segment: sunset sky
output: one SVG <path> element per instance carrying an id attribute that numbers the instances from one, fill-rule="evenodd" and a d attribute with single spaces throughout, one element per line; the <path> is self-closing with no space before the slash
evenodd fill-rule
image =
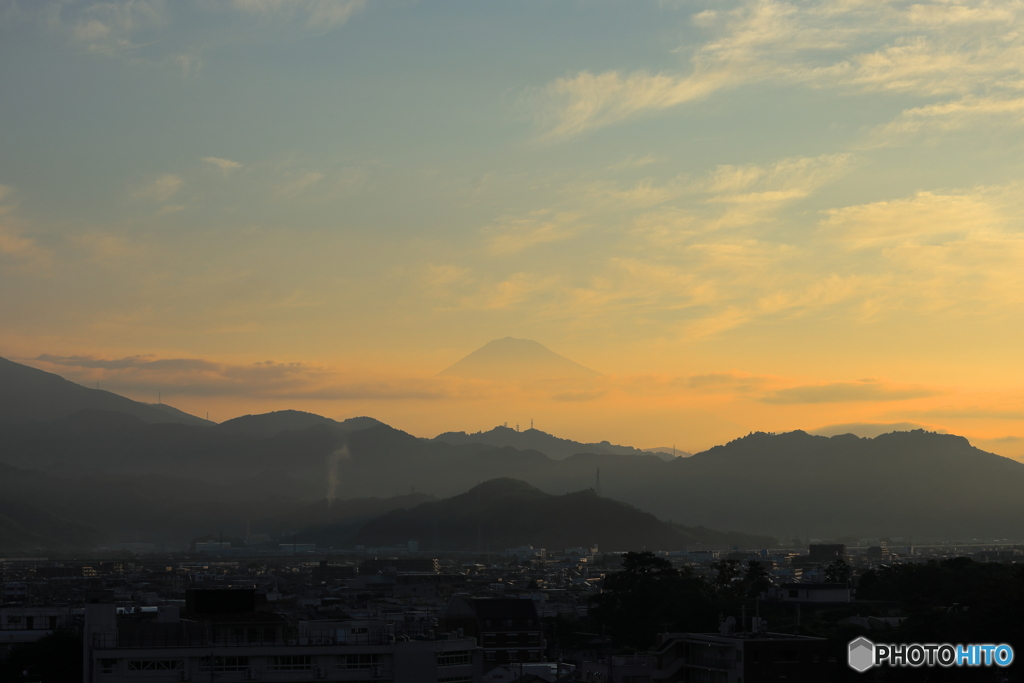
<path id="1" fill-rule="evenodd" d="M 700 450 L 756 430 L 883 431 L 914 426 L 962 434 L 984 450 L 1024 458 L 1024 1 L 687 1 L 119 0 L 105 1 L 0 0 L 0 355 L 141 400 L 163 402 L 217 420 L 290 407 L 337 418 L 368 414 L 420 436 L 536 420 L 537 427 L 567 438 Z M 531 339 L 604 375 L 584 387 L 466 381 L 434 375 L 483 344 L 504 336 Z"/>

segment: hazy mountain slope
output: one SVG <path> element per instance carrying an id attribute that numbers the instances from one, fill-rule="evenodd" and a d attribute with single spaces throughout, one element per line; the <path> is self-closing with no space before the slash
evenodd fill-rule
<path id="1" fill-rule="evenodd" d="M 591 380 L 600 376 L 600 374 L 550 350 L 536 341 L 508 337 L 489 342 L 438 374 L 471 379 L 525 381 L 552 380 Z"/>
<path id="2" fill-rule="evenodd" d="M 181 424 L 146 424 L 121 414 L 102 411 L 83 411 L 50 423 L 0 426 L 0 457 L 16 466 L 60 473 L 158 474 L 225 483 L 245 479 L 267 470 L 286 470 L 311 483 L 310 499 L 326 496 L 325 478 L 328 459 L 332 453 L 343 446 L 348 433 L 339 426 L 319 425 L 302 430 L 261 437 Z"/>
<path id="3" fill-rule="evenodd" d="M 82 524 L 62 519 L 31 505 L 0 499 L 0 549 L 7 551 L 30 551 L 38 548 L 51 549 L 88 549 L 104 538 L 102 534 L 96 530 Z"/>
<path id="4" fill-rule="evenodd" d="M 578 453 L 589 453 L 631 455 L 644 455 L 648 452 L 633 447 L 614 445 L 606 441 L 598 443 L 582 443 L 560 438 L 533 428 L 520 431 L 502 426 L 498 426 L 488 431 L 468 434 L 464 432 L 447 432 L 434 437 L 435 441 L 457 444 L 479 443 L 499 447 L 511 447 L 522 450 L 530 449 L 538 451 L 555 460 L 560 460 Z"/>
<path id="5" fill-rule="evenodd" d="M 196 425 L 209 425 L 207 421 L 176 410 L 169 410 L 134 401 L 107 391 L 88 388 L 66 380 L 58 375 L 0 358 L 0 423 L 46 422 L 70 415 L 82 409 L 94 409 L 120 412 L 135 416 L 148 423 L 178 423 Z"/>
<path id="6" fill-rule="evenodd" d="M 602 550 L 679 549 L 698 541 L 688 531 L 663 522 L 652 515 L 624 503 L 598 496 L 591 490 L 559 495 L 548 494 L 524 482 L 512 479 L 497 479 L 482 483 L 465 493 L 442 501 L 421 504 L 411 509 L 394 511 L 367 523 L 356 535 L 356 542 L 368 545 L 391 545 L 417 539 L 421 548 L 455 550 L 498 550 L 527 544 L 553 549 L 599 545 Z M 771 539 L 747 539 L 752 543 L 770 544 Z M 705 530 L 706 537 L 715 534 Z"/>
<path id="7" fill-rule="evenodd" d="M 46 513 L 62 520 L 72 520 L 103 533 L 105 541 L 139 541 L 159 543 L 181 544 L 196 536 L 221 532 L 242 537 L 250 522 L 268 517 L 285 517 L 309 504 L 291 494 L 296 485 L 285 472 L 277 472 L 246 480 L 232 486 L 219 486 L 196 480 L 153 475 L 123 476 L 94 475 L 63 477 L 13 467 L 0 463 L 0 501 L 31 508 L 40 500 L 48 500 Z M 57 533 L 38 534 L 37 546 L 60 547 L 60 537 Z M 79 547 L 91 545 L 97 534 L 81 536 L 89 542 Z"/>
<path id="8" fill-rule="evenodd" d="M 395 510 L 412 508 L 422 503 L 436 500 L 433 496 L 420 493 L 410 493 L 389 498 L 360 498 L 345 500 L 323 500 L 302 507 L 289 514 L 260 520 L 260 528 L 275 534 L 291 534 L 301 542 L 316 543 L 321 546 L 338 547 L 352 546 L 357 532 L 367 521 Z"/>

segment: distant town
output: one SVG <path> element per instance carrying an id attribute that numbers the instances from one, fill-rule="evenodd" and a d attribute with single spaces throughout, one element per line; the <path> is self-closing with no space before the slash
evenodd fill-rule
<path id="1" fill-rule="evenodd" d="M 834 642 L 837 633 L 897 633 L 905 621 L 921 617 L 902 595 L 878 595 L 877 583 L 895 568 L 917 564 L 982 568 L 993 564 L 1021 576 L 1024 546 L 990 540 L 959 545 L 911 546 L 906 539 L 867 539 L 855 544 L 815 543 L 789 548 L 701 547 L 679 551 L 605 552 L 596 547 L 548 548 L 524 546 L 487 553 L 423 553 L 412 540 L 403 546 L 330 551 L 309 544 L 264 542 L 238 548 L 228 541 L 199 541 L 190 552 L 162 556 L 145 547 L 109 549 L 86 560 L 32 557 L 2 559 L 3 603 L 0 609 L 0 669 L 25 681 L 54 666 L 85 681 L 246 680 L 442 681 L 446 683 L 568 682 L 637 683 L 642 681 L 757 680 L 818 681 L 843 680 L 845 642 Z M 602 601 L 618 590 L 631 561 L 655 589 L 670 576 L 683 577 L 716 598 L 721 609 L 706 631 L 678 632 L 670 621 L 648 625 L 655 638 L 637 648 L 643 633 L 618 633 L 614 619 L 629 619 L 628 609 Z M 50 640 L 45 652 L 31 649 Z"/>

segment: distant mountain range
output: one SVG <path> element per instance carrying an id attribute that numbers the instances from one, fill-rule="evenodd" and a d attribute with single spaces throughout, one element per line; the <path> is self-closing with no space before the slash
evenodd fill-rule
<path id="1" fill-rule="evenodd" d="M 755 433 L 687 458 L 668 459 L 624 446 L 574 443 L 533 429 L 520 432 L 502 427 L 476 434 L 448 433 L 433 439 L 418 438 L 367 417 L 339 422 L 297 410 L 247 416 L 216 425 L 168 409 L 81 387 L 56 376 L 0 360 L 0 506 L 10 504 L 9 513 L 0 512 L 0 543 L 64 543 L 52 520 L 83 527 L 68 538 L 181 542 L 191 537 L 223 531 L 238 538 L 250 526 L 253 532 L 304 533 L 329 542 L 351 542 L 370 520 L 394 509 L 416 507 L 426 516 L 438 500 L 458 496 L 489 480 L 511 477 L 554 497 L 593 489 L 599 500 L 625 503 L 681 526 L 726 529 L 774 537 L 912 536 L 916 539 L 1024 538 L 1024 464 L 973 448 L 965 438 L 922 431 L 896 432 L 869 439 L 851 435 L 813 436 L 800 431 L 783 434 Z M 324 501 L 330 489 L 337 498 L 329 507 Z M 384 526 L 367 529 L 386 535 Z"/>
<path id="2" fill-rule="evenodd" d="M 652 448 L 643 449 L 646 453 L 659 454 L 665 456 L 667 456 L 666 461 L 676 457 L 689 457 L 694 454 L 672 447 L 656 447 Z"/>
<path id="3" fill-rule="evenodd" d="M 499 447 L 510 447 L 522 450 L 532 449 L 540 452 L 555 460 L 561 460 L 579 453 L 613 454 L 620 455 L 647 455 L 651 452 L 627 446 L 612 445 L 607 440 L 599 443 L 582 443 L 560 438 L 533 428 L 527 429 L 521 431 L 504 426 L 498 426 L 488 431 L 469 434 L 465 432 L 447 432 L 434 437 L 434 440 L 452 444 L 483 444 Z"/>
<path id="4" fill-rule="evenodd" d="M 599 373 L 555 353 L 536 341 L 508 337 L 491 341 L 438 374 L 462 378 L 501 381 L 528 381 L 591 380 L 600 377 Z"/>

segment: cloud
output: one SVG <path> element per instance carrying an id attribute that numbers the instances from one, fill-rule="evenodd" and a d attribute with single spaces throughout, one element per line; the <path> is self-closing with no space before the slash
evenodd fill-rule
<path id="1" fill-rule="evenodd" d="M 1024 442 L 1024 437 L 1015 436 L 1008 436 L 986 439 L 980 439 L 978 440 L 996 444 L 1014 444 Z"/>
<path id="2" fill-rule="evenodd" d="M 166 37 L 165 31 L 171 23 L 165 0 L 116 0 L 102 1 L 88 0 L 73 2 L 62 0 L 48 2 L 40 1 L 19 4 L 20 12 L 12 15 L 22 20 L 34 23 L 61 37 L 75 48 L 97 55 L 137 59 L 138 48 L 153 44 Z"/>
<path id="3" fill-rule="evenodd" d="M 565 212 L 553 214 L 542 210 L 527 218 L 515 219 L 506 219 L 502 222 L 484 229 L 484 233 L 487 237 L 487 249 L 493 255 L 505 256 L 517 253 L 537 245 L 565 240 L 575 236 L 583 230 L 583 226 L 579 223 L 579 215 Z"/>
<path id="4" fill-rule="evenodd" d="M 324 178 L 324 174 L 319 172 L 307 172 L 297 178 L 284 183 L 277 187 L 278 194 L 291 198 L 293 198 L 315 185 Z"/>
<path id="5" fill-rule="evenodd" d="M 0 256 L 18 258 L 31 258 L 40 255 L 40 250 L 35 241 L 19 234 L 14 230 L 0 223 Z"/>
<path id="6" fill-rule="evenodd" d="M 540 295 L 553 289 L 559 280 L 556 276 L 545 276 L 532 272 L 517 272 L 501 280 L 482 283 L 477 292 L 471 295 L 461 297 L 458 307 L 468 310 L 497 310 L 513 308 L 535 299 Z"/>
<path id="7" fill-rule="evenodd" d="M 28 227 L 24 221 L 15 217 L 12 213 L 14 207 L 10 204 L 1 203 L 13 193 L 12 187 L 0 184 L 0 259 L 10 262 L 15 262 L 26 268 L 46 263 L 50 256 L 49 251 L 39 245 L 36 240 L 25 235 Z"/>
<path id="8" fill-rule="evenodd" d="M 766 384 L 778 381 L 775 377 L 733 371 L 735 372 L 718 372 L 689 376 L 680 380 L 690 389 L 711 391 L 747 392 L 763 388 Z"/>
<path id="9" fill-rule="evenodd" d="M 974 407 L 975 408 L 949 408 L 918 411 L 907 414 L 921 417 L 941 419 L 987 419 L 1010 420 L 1024 420 L 1024 410 L 987 409 Z"/>
<path id="10" fill-rule="evenodd" d="M 920 133 L 935 132 L 945 133 L 975 127 L 985 120 L 999 120 L 1017 126 L 1024 124 L 1024 98 L 1010 96 L 992 97 L 980 97 L 973 95 L 967 95 L 960 99 L 926 105 L 905 110 L 894 120 L 875 129 L 869 137 L 868 146 L 879 146 L 905 143 Z"/>
<path id="11" fill-rule="evenodd" d="M 772 392 L 761 399 L 764 403 L 783 404 L 807 404 L 870 401 L 897 401 L 932 396 L 939 394 L 936 390 L 918 386 L 907 386 L 895 385 L 881 380 L 865 379 L 852 382 L 840 382 L 816 385 L 807 385 L 787 388 Z"/>
<path id="12" fill-rule="evenodd" d="M 204 157 L 202 161 L 218 168 L 226 174 L 243 166 L 241 163 L 232 160 L 214 157 Z"/>
<path id="13" fill-rule="evenodd" d="M 182 180 L 179 176 L 172 174 L 163 174 L 149 185 L 138 190 L 133 193 L 134 197 L 142 199 L 148 199 L 160 202 L 166 202 L 178 192 L 182 184 Z"/>
<path id="14" fill-rule="evenodd" d="M 723 88 L 740 83 L 743 79 L 735 72 L 723 70 L 709 73 L 696 73 L 688 77 L 680 77 L 667 73 L 656 74 L 640 71 L 627 74 L 617 71 L 594 74 L 586 70 L 571 78 L 560 78 L 547 87 L 543 99 L 547 118 L 554 119 L 554 124 L 546 135 L 551 138 L 575 135 L 589 129 L 602 127 L 634 117 L 644 112 L 665 109 L 684 103 L 702 99 Z"/>
<path id="15" fill-rule="evenodd" d="M 1001 227 L 1005 222 L 999 211 L 983 196 L 968 194 L 948 195 L 920 192 L 912 197 L 829 210 L 820 226 L 853 247 L 862 248 L 944 234 L 948 238 L 962 239 L 968 233 L 986 233 Z"/>
<path id="16" fill-rule="evenodd" d="M 693 24 L 708 34 L 707 40 L 693 48 L 684 47 L 678 51 L 690 53 L 687 70 L 582 72 L 555 80 L 534 98 L 539 119 L 545 126 L 549 138 L 565 137 L 704 99 L 720 91 L 749 84 L 771 82 L 846 93 L 897 92 L 926 97 L 979 94 L 1018 89 L 1024 77 L 1020 64 L 1024 64 L 1024 10 L 1017 0 L 995 0 L 971 6 L 940 0 L 910 4 L 894 2 L 833 2 L 750 0 L 731 10 L 698 12 L 692 15 Z"/>
<path id="17" fill-rule="evenodd" d="M 366 0 L 232 0 L 232 4 L 235 8 L 270 20 L 289 23 L 294 22 L 316 32 L 325 33 L 345 23 L 356 13 L 366 7 Z"/>
<path id="18" fill-rule="evenodd" d="M 616 171 L 638 169 L 651 164 L 662 163 L 664 159 L 649 154 L 641 157 L 631 155 L 622 161 L 607 167 L 607 170 Z"/>
<path id="19" fill-rule="evenodd" d="M 262 399 L 321 400 L 435 400 L 478 395 L 488 387 L 442 379 L 398 378 L 371 378 L 341 369 L 308 364 L 265 361 L 245 365 L 225 363 L 197 358 L 159 358 L 148 354 L 112 359 L 76 355 L 66 356 L 43 354 L 32 360 L 46 369 L 58 369 L 60 374 L 88 383 L 100 381 L 117 392 L 149 394 L 158 389 L 168 394 L 192 396 L 241 396 Z"/>

